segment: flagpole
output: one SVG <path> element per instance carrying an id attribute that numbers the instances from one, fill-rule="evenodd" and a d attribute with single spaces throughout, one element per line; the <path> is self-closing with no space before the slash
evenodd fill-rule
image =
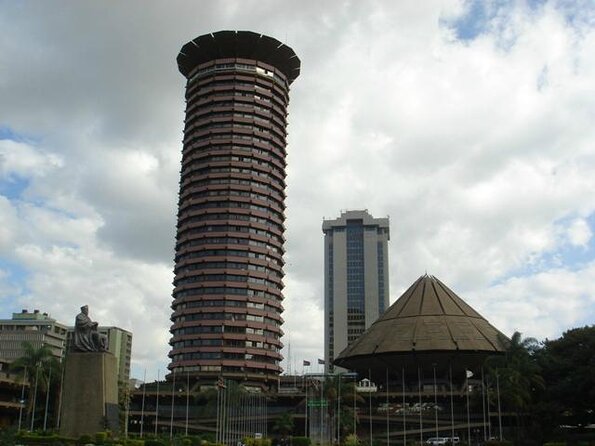
<path id="1" fill-rule="evenodd" d="M 438 414 L 437 395 L 437 391 L 436 370 L 436 366 L 437 365 L 433 364 L 433 369 L 434 391 L 434 398 L 435 426 L 435 434 L 437 438 L 438 436 Z"/>
<path id="2" fill-rule="evenodd" d="M 48 385 L 46 394 L 45 411 L 44 416 L 43 431 L 46 431 L 47 427 L 48 408 L 49 404 L 49 399 L 51 388 L 51 384 L 52 368 L 50 364 L 49 369 Z"/>
<path id="3" fill-rule="evenodd" d="M 220 383 L 221 382 L 217 381 L 217 392 L 216 413 L 216 438 L 215 442 L 220 445 L 220 400 L 221 390 Z"/>
<path id="4" fill-rule="evenodd" d="M 124 430 L 124 436 L 127 440 L 128 436 L 129 416 L 130 394 L 130 389 L 129 385 L 126 386 L 125 397 L 125 416 L 124 425 L 125 423 Z"/>
<path id="5" fill-rule="evenodd" d="M 341 395 L 342 379 L 342 375 L 340 372 L 338 375 L 338 398 L 337 419 L 337 443 L 340 444 L 341 436 L 340 430 L 341 420 Z"/>
<path id="6" fill-rule="evenodd" d="M 386 402 L 387 412 L 386 417 L 387 437 L 387 446 L 390 446 L 390 414 L 389 393 L 389 372 L 387 367 L 386 369 L 386 388 L 385 386 L 386 394 Z"/>
<path id="7" fill-rule="evenodd" d="M 499 379 L 499 375 L 497 371 L 496 373 L 497 393 L 498 410 L 499 428 L 499 437 L 500 441 L 503 441 L 502 428 L 501 407 L 500 396 Z"/>
<path id="8" fill-rule="evenodd" d="M 170 415 L 170 439 L 174 438 L 173 437 L 173 423 L 174 411 L 175 391 L 175 384 L 176 372 L 176 368 L 174 368 L 173 371 L 173 375 L 172 390 L 171 395 L 172 397 Z"/>
<path id="9" fill-rule="evenodd" d="M 157 380 L 156 399 L 155 420 L 154 430 L 154 434 L 157 435 L 158 427 L 159 398 L 160 375 L 160 371 L 158 368 L 157 373 Z"/>
<path id="10" fill-rule="evenodd" d="M 488 385 L 486 385 L 486 394 L 487 410 L 488 434 L 488 438 L 492 437 L 491 425 L 490 406 L 489 385 L 489 376 L 488 378 Z"/>
<path id="11" fill-rule="evenodd" d="M 308 438 L 308 384 L 305 375 L 303 375 L 304 384 L 305 392 L 305 417 L 304 432 L 304 436 Z"/>
<path id="12" fill-rule="evenodd" d="M 450 362 L 449 364 L 449 378 L 450 394 L 450 398 L 451 420 L 451 438 L 454 438 L 454 405 L 453 394 L 452 373 L 452 366 Z"/>
<path id="13" fill-rule="evenodd" d="M 241 435 L 240 441 L 246 434 L 246 399 L 245 395 L 241 394 L 240 397 L 241 416 L 240 425 L 240 437 Z"/>
<path id="14" fill-rule="evenodd" d="M 226 446 L 227 440 L 228 430 L 227 423 L 229 415 L 228 412 L 229 408 L 228 401 L 229 393 L 230 389 L 228 389 L 229 383 L 227 380 L 224 381 L 226 386 L 222 397 L 222 406 L 221 437 L 221 443 Z"/>
<path id="15" fill-rule="evenodd" d="M 232 408 L 230 403 L 232 395 L 232 391 L 231 387 L 226 390 L 227 395 L 226 400 L 226 411 L 225 434 L 225 444 L 230 446 L 231 432 L 231 410 Z M 229 380 L 228 386 L 233 386 Z"/>
<path id="16" fill-rule="evenodd" d="M 471 444 L 471 436 L 470 421 L 470 417 L 469 396 L 469 371 L 465 370 L 466 381 L 466 389 L 467 411 L 467 424 L 468 438 L 467 440 L 468 444 Z"/>
<path id="17" fill-rule="evenodd" d="M 185 431 L 185 436 L 188 436 L 188 431 L 189 411 L 189 400 L 190 388 L 189 371 L 187 371 L 187 382 L 186 403 L 186 410 Z"/>
<path id="18" fill-rule="evenodd" d="M 144 424 L 144 409 L 145 405 L 146 385 L 146 368 L 144 369 L 143 386 L 143 391 L 142 398 L 141 411 L 140 432 L 140 438 L 144 437 L 143 436 Z"/>
<path id="19" fill-rule="evenodd" d="M 62 367 L 59 390 L 60 389 L 58 405 L 58 412 L 56 422 L 56 429 L 59 429 L 61 422 L 61 418 L 62 398 L 63 386 L 64 382 L 65 368 L 63 363 Z"/>
<path id="20" fill-rule="evenodd" d="M 369 430 L 370 442 L 370 446 L 373 444 L 373 439 L 372 412 L 372 393 L 370 390 L 369 395 Z M 370 388 L 372 384 L 371 373 L 371 369 L 368 369 L 369 372 Z"/>
<path id="21" fill-rule="evenodd" d="M 484 441 L 488 440 L 487 439 L 486 424 L 486 414 L 485 395 L 484 374 L 484 370 L 482 365 L 481 369 L 482 387 L 482 401 L 483 423 L 483 427 Z"/>
<path id="22" fill-rule="evenodd" d="M 421 385 L 421 372 L 419 364 L 418 367 L 418 390 L 419 412 L 419 420 L 420 440 L 420 444 L 423 444 L 423 427 L 422 410 L 422 406 Z"/>
<path id="23" fill-rule="evenodd" d="M 33 407 L 30 426 L 30 431 L 33 432 L 36 406 L 37 388 L 38 384 L 39 364 L 36 364 L 36 374 L 34 391 L 33 400 Z"/>
<path id="24" fill-rule="evenodd" d="M 354 377 L 353 404 L 353 432 L 354 436 L 355 436 L 357 432 L 356 427 L 356 416 L 357 412 L 356 408 L 357 394 L 356 395 L 357 389 L 357 384 Z"/>
<path id="25" fill-rule="evenodd" d="M 406 403 L 405 377 L 405 369 L 406 368 L 402 367 L 402 403 L 403 425 L 403 444 L 405 445 L 407 444 L 406 423 L 406 415 L 405 411 L 406 411 L 405 407 Z"/>
<path id="26" fill-rule="evenodd" d="M 322 446 L 323 442 L 323 412 L 322 408 L 324 385 L 324 383 L 321 379 L 320 393 L 320 397 L 321 407 L 319 408 L 320 414 L 320 445 Z M 320 359 L 318 362 L 319 366 L 320 364 Z"/>
<path id="27" fill-rule="evenodd" d="M 224 395 L 223 396 L 223 412 L 222 429 L 223 427 L 222 434 L 222 444 L 227 445 L 229 429 L 228 427 L 229 415 L 229 394 L 231 393 L 231 389 L 228 389 L 229 381 L 225 381 L 226 386 Z"/>
<path id="28" fill-rule="evenodd" d="M 22 415 L 24 403 L 25 384 L 27 377 L 27 369 L 25 366 L 22 381 L 21 395 L 20 402 L 19 416 L 18 427 L 18 431 L 21 431 Z"/>

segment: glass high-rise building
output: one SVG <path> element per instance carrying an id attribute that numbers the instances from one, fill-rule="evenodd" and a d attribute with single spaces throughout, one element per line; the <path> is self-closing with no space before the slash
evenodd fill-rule
<path id="1" fill-rule="evenodd" d="M 325 336 L 325 371 L 332 373 L 334 369 L 332 362 L 339 353 L 361 335 L 389 306 L 388 254 L 389 226 L 389 218 L 374 218 L 366 210 L 342 212 L 340 218 L 333 220 L 324 220 L 322 227 L 324 235 Z"/>
<path id="2" fill-rule="evenodd" d="M 248 387 L 268 387 L 276 381 L 281 369 L 284 231 L 285 209 L 286 126 L 289 86 L 299 75 L 300 61 L 292 49 L 273 38 L 246 31 L 222 31 L 200 36 L 183 46 L 177 58 L 179 70 L 186 78 L 186 112 L 179 200 L 171 331 L 170 372 L 187 373 L 205 384 L 212 384 L 220 377 L 241 381 Z"/>

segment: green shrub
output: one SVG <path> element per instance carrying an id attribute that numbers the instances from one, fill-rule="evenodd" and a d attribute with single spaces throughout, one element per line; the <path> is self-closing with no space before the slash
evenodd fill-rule
<path id="1" fill-rule="evenodd" d="M 189 436 L 186 438 L 190 439 L 191 443 L 192 446 L 201 446 L 203 441 L 202 437 L 198 436 Z"/>
<path id="2" fill-rule="evenodd" d="M 494 440 L 490 440 L 486 442 L 485 441 L 485 446 L 513 446 L 513 443 L 509 441 L 503 440 L 504 441 Z"/>
<path id="3" fill-rule="evenodd" d="M 358 436 L 354 434 L 350 434 L 345 437 L 343 441 L 344 446 L 358 446 L 359 442 Z"/>
<path id="4" fill-rule="evenodd" d="M 166 446 L 166 443 L 160 440 L 156 439 L 148 439 L 144 441 L 144 446 Z"/>
<path id="5" fill-rule="evenodd" d="M 244 445 L 247 446 L 271 446 L 272 442 L 271 439 L 266 438 L 262 438 L 256 439 L 252 437 L 245 437 L 243 440 Z"/>
<path id="6" fill-rule="evenodd" d="M 545 442 L 543 446 L 565 446 L 568 444 L 565 442 L 547 442 L 546 444 Z"/>
<path id="7" fill-rule="evenodd" d="M 311 441 L 310 438 L 306 437 L 294 437 L 293 436 L 292 441 L 293 446 L 309 446 L 311 445 Z"/>
<path id="8" fill-rule="evenodd" d="M 95 444 L 103 445 L 104 444 L 108 438 L 108 433 L 106 432 L 97 432 L 95 435 Z"/>
<path id="9" fill-rule="evenodd" d="M 54 442 L 59 441 L 62 439 L 55 434 L 41 436 L 41 435 L 34 433 L 30 433 L 19 438 L 19 443 L 28 444 L 51 444 Z"/>
<path id="10" fill-rule="evenodd" d="M 129 439 L 127 440 L 126 441 L 126 446 L 145 446 L 145 442 L 144 440 L 136 439 Z"/>
<path id="11" fill-rule="evenodd" d="M 93 440 L 91 436 L 89 435 L 83 435 L 79 437 L 77 444 L 82 445 L 93 443 Z"/>

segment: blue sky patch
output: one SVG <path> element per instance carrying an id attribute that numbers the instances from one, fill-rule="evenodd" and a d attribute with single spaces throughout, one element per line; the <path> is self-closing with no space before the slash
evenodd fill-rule
<path id="1" fill-rule="evenodd" d="M 10 140 L 20 142 L 24 141 L 27 139 L 25 137 L 15 132 L 10 128 L 6 126 L 0 125 L 0 140 Z"/>
<path id="2" fill-rule="evenodd" d="M 488 14 L 486 3 L 481 1 L 473 0 L 465 3 L 466 10 L 464 14 L 450 23 L 448 25 L 455 30 L 457 39 L 464 41 L 469 41 L 474 39 L 483 33 L 490 18 Z"/>
<path id="3" fill-rule="evenodd" d="M 39 138 L 33 137 L 33 136 L 16 132 L 8 126 L 0 124 L 0 140 L 11 140 L 17 142 L 21 142 L 31 144 L 39 142 Z"/>
<path id="4" fill-rule="evenodd" d="M 23 193 L 29 185 L 29 180 L 25 178 L 18 176 L 12 175 L 7 179 L 0 179 L 0 195 L 4 196 L 10 200 L 20 199 Z"/>
<path id="5" fill-rule="evenodd" d="M 556 250 L 546 252 L 519 268 L 511 271 L 509 273 L 493 282 L 491 286 L 499 285 L 506 282 L 510 279 L 516 277 L 526 277 L 550 270 L 563 267 L 565 270 L 574 271 L 581 269 L 595 258 L 595 236 L 592 236 L 588 243 L 584 246 L 573 246 L 567 238 Z M 570 226 L 575 217 L 562 219 L 554 224 L 566 229 Z M 586 220 L 593 234 L 595 234 L 595 213 L 589 216 Z"/>
<path id="6" fill-rule="evenodd" d="M 9 289 L 8 293 L 2 295 L 1 306 L 4 310 L 1 314 L 6 314 L 13 311 L 18 305 L 18 298 L 27 290 L 27 281 L 29 276 L 29 272 L 19 264 L 0 257 L 0 270 L 6 275 L 1 279 L 4 284 L 3 286 Z"/>

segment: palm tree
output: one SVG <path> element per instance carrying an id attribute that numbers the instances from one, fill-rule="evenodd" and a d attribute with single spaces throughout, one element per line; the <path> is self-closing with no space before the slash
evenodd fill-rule
<path id="1" fill-rule="evenodd" d="M 520 429 L 523 423 L 523 415 L 526 415 L 534 401 L 535 394 L 545 387 L 545 381 L 541 375 L 541 371 L 534 354 L 540 349 L 540 343 L 534 338 L 528 337 L 523 339 L 521 333 L 515 332 L 508 343 L 508 348 L 504 356 L 491 358 L 488 364 L 488 380 L 490 387 L 499 379 L 501 398 L 504 406 L 514 413 L 517 421 L 517 436 L 520 436 Z M 490 389 L 491 395 L 495 395 L 495 389 Z"/>
<path id="2" fill-rule="evenodd" d="M 336 434 L 336 426 L 340 424 L 341 433 L 341 438 L 350 433 L 353 433 L 355 428 L 354 421 L 354 406 L 365 401 L 363 397 L 355 391 L 356 383 L 352 381 L 348 382 L 344 380 L 342 374 L 338 374 L 327 378 L 324 384 L 324 395 L 328 402 L 328 412 L 329 416 L 332 421 L 332 432 Z M 337 416 L 341 421 L 337 424 Z"/>
<path id="3" fill-rule="evenodd" d="M 27 416 L 30 421 L 30 427 L 32 431 L 34 427 L 35 415 L 34 410 L 36 409 L 38 396 L 37 393 L 39 391 L 47 396 L 53 383 L 58 383 L 61 375 L 61 366 L 58 360 L 54 357 L 50 348 L 44 345 L 36 348 L 29 342 L 23 342 L 24 354 L 11 364 L 11 369 L 19 371 L 26 372 L 29 377 L 30 387 L 33 386 L 33 394 L 29 393 L 27 408 Z"/>

